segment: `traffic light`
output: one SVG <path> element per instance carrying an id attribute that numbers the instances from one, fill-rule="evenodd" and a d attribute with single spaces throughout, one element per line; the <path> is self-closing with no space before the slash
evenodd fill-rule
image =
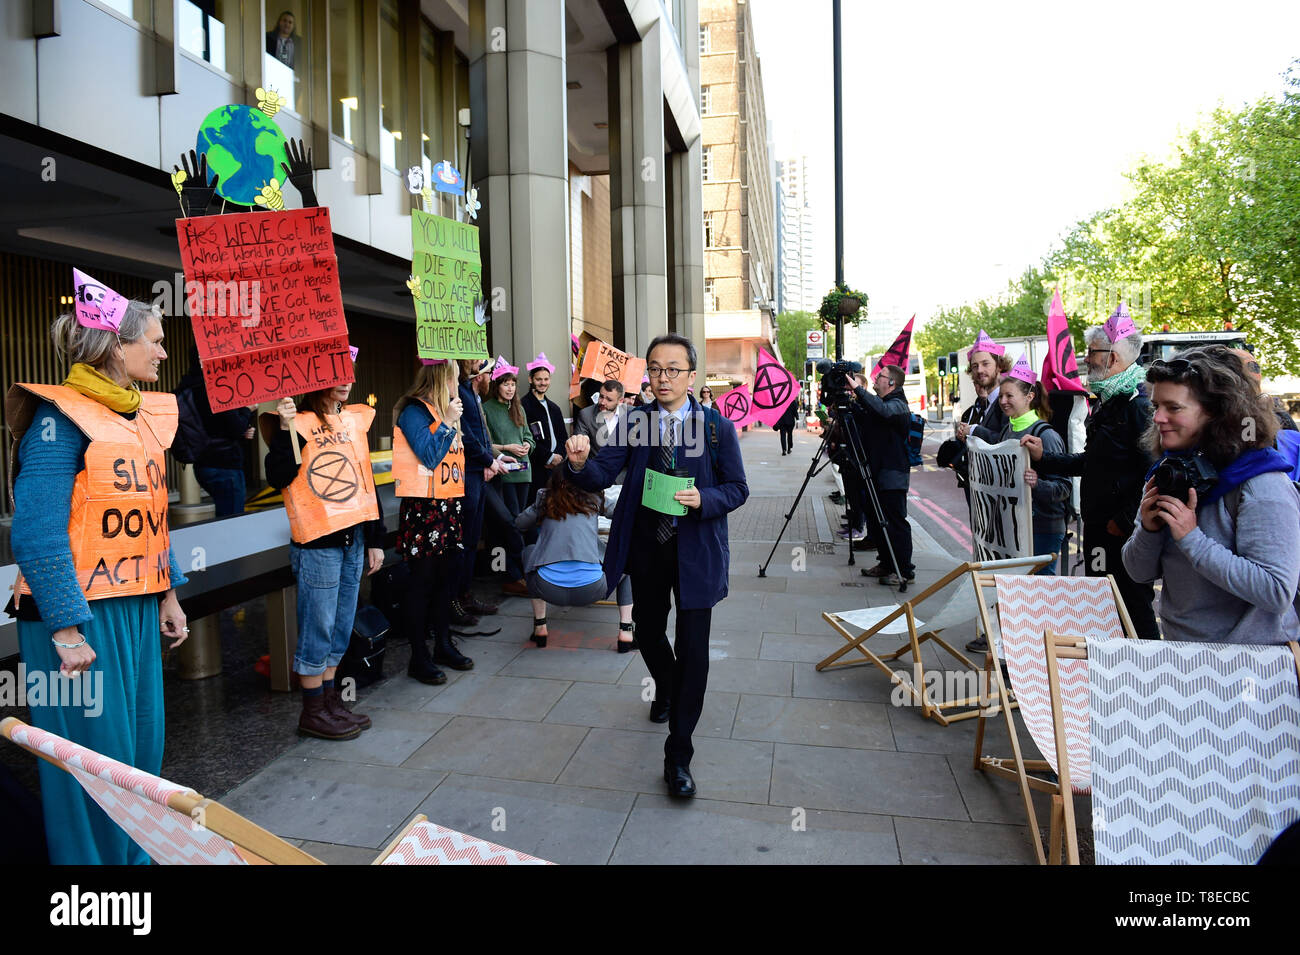
<path id="1" fill-rule="evenodd" d="M 946 357 L 941 356 L 937 358 L 937 371 L 939 376 L 946 376 L 948 373 L 948 362 Z"/>
<path id="2" fill-rule="evenodd" d="M 948 356 L 949 373 L 954 375 L 958 373 L 958 359 L 957 352 L 951 351 Z"/>

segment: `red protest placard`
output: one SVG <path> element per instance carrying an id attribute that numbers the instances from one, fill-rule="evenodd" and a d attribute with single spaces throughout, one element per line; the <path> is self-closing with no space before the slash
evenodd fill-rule
<path id="1" fill-rule="evenodd" d="M 625 391 L 635 394 L 640 391 L 646 365 L 645 361 L 623 352 L 604 342 L 594 340 L 587 345 L 580 377 L 602 380 L 618 380 L 623 384 Z"/>
<path id="2" fill-rule="evenodd" d="M 312 208 L 274 213 L 258 212 L 179 219 L 177 229 L 186 281 L 186 299 L 203 368 L 209 400 L 214 412 L 306 393 L 354 380 L 328 209 Z"/>

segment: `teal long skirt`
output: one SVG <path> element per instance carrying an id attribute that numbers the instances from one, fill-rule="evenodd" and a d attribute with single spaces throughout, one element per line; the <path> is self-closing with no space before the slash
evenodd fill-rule
<path id="1" fill-rule="evenodd" d="M 28 701 L 33 725 L 157 776 L 161 771 L 164 736 L 164 715 L 158 599 L 157 594 L 93 600 L 89 604 L 93 619 L 80 629 L 97 655 L 89 670 L 74 679 L 85 681 L 78 705 L 49 705 L 57 701 L 32 699 L 32 671 L 43 671 L 41 681 L 48 685 L 57 678 L 67 684 L 70 678 L 57 676 L 61 662 L 44 622 L 18 621 L 20 651 L 28 676 Z M 39 765 L 46 837 L 52 864 L 98 865 L 149 864 L 150 857 L 111 820 L 71 774 L 41 759 Z M 64 686 L 61 695 L 65 704 L 74 697 Z"/>

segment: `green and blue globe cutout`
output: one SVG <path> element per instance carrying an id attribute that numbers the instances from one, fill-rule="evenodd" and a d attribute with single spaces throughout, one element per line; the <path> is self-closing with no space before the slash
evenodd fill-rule
<path id="1" fill-rule="evenodd" d="M 285 135 L 274 121 L 260 110 L 244 105 L 232 104 L 215 109 L 205 117 L 198 132 L 196 150 L 199 155 L 206 154 L 209 171 L 219 177 L 216 193 L 230 202 L 251 207 L 262 186 L 275 178 L 283 184 L 285 174 L 280 163 L 288 163 L 287 142 Z"/>

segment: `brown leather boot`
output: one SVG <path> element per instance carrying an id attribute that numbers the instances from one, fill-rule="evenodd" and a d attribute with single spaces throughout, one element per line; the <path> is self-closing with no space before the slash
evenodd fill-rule
<path id="1" fill-rule="evenodd" d="M 351 722 L 362 730 L 370 728 L 372 724 L 369 717 L 363 714 L 353 712 L 346 707 L 341 698 L 341 694 L 336 685 L 334 688 L 326 688 L 324 694 L 326 698 L 326 708 L 332 715 Z"/>
<path id="2" fill-rule="evenodd" d="M 332 714 L 327 708 L 324 694 L 303 698 L 303 706 L 298 729 L 299 734 L 329 740 L 346 740 L 353 739 L 360 735 L 362 729 L 349 720 L 345 720 Z"/>

